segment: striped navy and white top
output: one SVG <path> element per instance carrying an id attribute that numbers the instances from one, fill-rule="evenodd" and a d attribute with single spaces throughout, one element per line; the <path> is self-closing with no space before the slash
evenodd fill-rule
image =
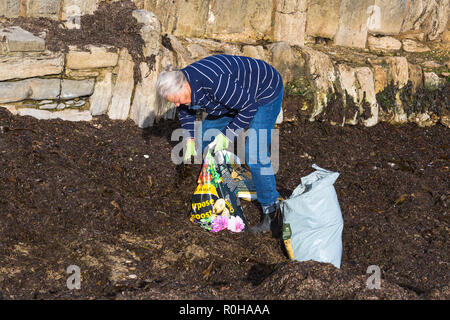
<path id="1" fill-rule="evenodd" d="M 228 130 L 235 136 L 230 138 L 235 138 L 239 133 L 239 129 L 245 129 L 256 114 L 258 107 L 269 103 L 276 99 L 282 90 L 283 86 L 281 75 L 276 69 L 264 61 L 247 57 L 221 54 L 222 55 L 213 55 L 193 63 L 181 69 L 191 87 L 191 102 L 190 106 L 180 105 L 179 109 L 179 118 L 182 128 L 188 131 L 189 137 L 194 137 L 194 122 L 196 117 L 195 110 L 197 106 L 209 114 L 218 116 L 227 114 L 235 116 L 227 127 L 221 131 L 225 135 Z"/>

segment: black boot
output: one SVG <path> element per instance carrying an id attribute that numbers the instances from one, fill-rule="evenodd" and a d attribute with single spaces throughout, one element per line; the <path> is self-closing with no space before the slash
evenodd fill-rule
<path id="1" fill-rule="evenodd" d="M 249 228 L 249 231 L 255 234 L 258 233 L 271 231 L 273 237 L 277 238 L 281 235 L 282 223 L 282 218 L 281 211 L 279 208 L 279 201 L 274 206 L 275 211 L 270 212 L 272 213 L 263 213 L 263 217 L 261 222 L 254 226 Z M 264 212 L 264 208 L 263 211 Z"/>
<path id="2" fill-rule="evenodd" d="M 252 227 L 250 227 L 249 231 L 255 234 L 257 233 L 270 231 L 271 230 L 271 226 L 272 218 L 269 216 L 272 214 L 263 214 L 263 216 L 262 221 L 258 224 Z"/>

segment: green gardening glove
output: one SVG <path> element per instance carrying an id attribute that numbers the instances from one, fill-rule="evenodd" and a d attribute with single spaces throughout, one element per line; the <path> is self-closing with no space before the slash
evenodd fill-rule
<path id="1" fill-rule="evenodd" d="M 185 163 L 186 162 L 190 160 L 191 156 L 196 156 L 197 154 L 195 148 L 195 143 L 194 139 L 188 139 L 186 143 L 186 149 L 184 159 Z"/>
<path id="2" fill-rule="evenodd" d="M 227 149 L 230 142 L 230 141 L 226 136 L 221 133 L 215 137 L 215 138 L 212 143 L 211 142 L 208 146 L 209 149 L 213 149 L 214 147 L 214 153 Z"/>
<path id="3" fill-rule="evenodd" d="M 211 154 L 211 150 L 208 150 L 207 154 L 205 158 L 207 163 L 210 165 L 214 166 L 215 164 L 215 160 L 213 156 Z"/>

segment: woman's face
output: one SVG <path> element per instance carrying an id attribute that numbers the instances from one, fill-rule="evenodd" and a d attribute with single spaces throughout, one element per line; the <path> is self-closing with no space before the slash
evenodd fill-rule
<path id="1" fill-rule="evenodd" d="M 189 105 L 191 102 L 191 89 L 189 83 L 186 81 L 182 89 L 176 93 L 167 96 L 167 100 L 173 103 L 178 107 L 182 104 L 185 105 Z"/>

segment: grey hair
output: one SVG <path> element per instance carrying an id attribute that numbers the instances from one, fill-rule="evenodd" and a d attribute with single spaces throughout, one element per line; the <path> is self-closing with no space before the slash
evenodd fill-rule
<path id="1" fill-rule="evenodd" d="M 178 70 L 174 70 L 172 65 L 169 65 L 166 70 L 161 72 L 157 80 L 156 89 L 158 93 L 162 98 L 167 99 L 167 96 L 179 92 L 183 87 L 186 81 L 187 81 L 185 76 L 182 71 Z"/>

